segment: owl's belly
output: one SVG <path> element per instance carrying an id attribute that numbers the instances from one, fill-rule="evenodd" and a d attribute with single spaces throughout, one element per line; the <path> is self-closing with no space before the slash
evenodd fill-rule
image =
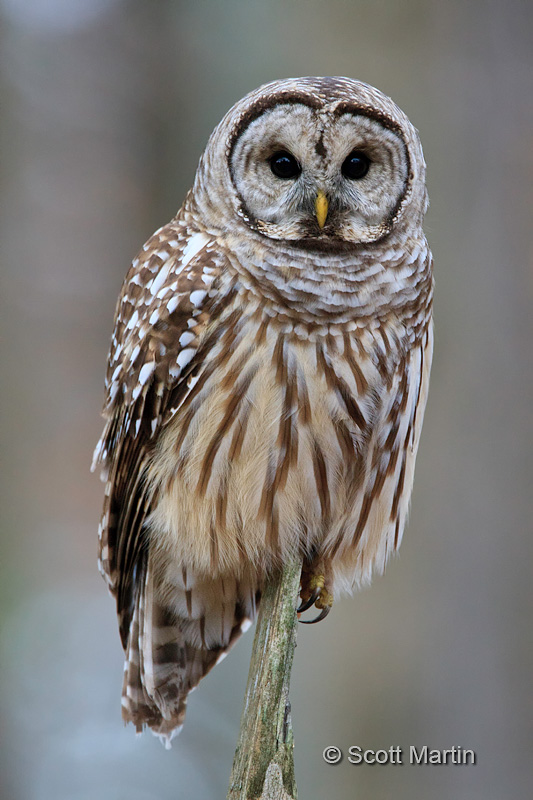
<path id="1" fill-rule="evenodd" d="M 387 475 L 381 475 L 375 453 L 384 438 L 383 427 L 394 382 L 391 375 L 388 390 L 372 359 L 355 358 L 347 339 L 326 346 L 271 338 L 256 346 L 245 337 L 226 362 L 226 371 L 214 370 L 215 378 L 198 381 L 199 390 L 190 396 L 163 434 L 149 472 L 150 483 L 157 491 L 150 520 L 151 542 L 173 561 L 206 575 L 235 574 L 254 568 L 261 574 L 293 552 L 320 553 L 344 563 L 353 580 L 363 581 L 377 558 L 384 562 L 394 529 L 389 512 L 401 462 L 397 455 Z M 377 468 L 385 501 L 380 504 L 370 503 L 369 482 L 375 481 Z"/>

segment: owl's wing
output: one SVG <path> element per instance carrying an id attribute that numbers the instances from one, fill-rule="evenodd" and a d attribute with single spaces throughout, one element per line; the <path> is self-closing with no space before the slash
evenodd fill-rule
<path id="1" fill-rule="evenodd" d="M 186 395 L 202 360 L 199 353 L 207 327 L 212 318 L 213 303 L 209 291 L 213 282 L 224 268 L 224 258 L 215 246 L 215 241 L 200 231 L 189 235 L 176 220 L 157 231 L 146 243 L 127 274 L 117 306 L 105 386 L 106 394 L 103 413 L 106 420 L 105 428 L 94 454 L 93 469 L 100 465 L 106 482 L 104 506 L 99 531 L 99 565 L 112 593 L 116 597 L 122 643 L 126 646 L 138 581 L 145 567 L 146 550 L 142 527 L 149 510 L 150 500 L 144 484 L 144 471 L 158 433 L 173 415 Z"/>

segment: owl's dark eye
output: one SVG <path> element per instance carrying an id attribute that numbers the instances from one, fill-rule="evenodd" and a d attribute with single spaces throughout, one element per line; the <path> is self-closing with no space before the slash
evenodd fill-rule
<path id="1" fill-rule="evenodd" d="M 277 177 L 283 179 L 290 179 L 298 177 L 301 172 L 301 168 L 298 162 L 293 155 L 286 151 L 279 151 L 274 153 L 269 160 L 272 173 Z"/>
<path id="2" fill-rule="evenodd" d="M 354 150 L 346 158 L 342 165 L 341 171 L 344 177 L 353 180 L 357 180 L 363 178 L 368 172 L 370 165 L 370 160 L 362 151 Z"/>

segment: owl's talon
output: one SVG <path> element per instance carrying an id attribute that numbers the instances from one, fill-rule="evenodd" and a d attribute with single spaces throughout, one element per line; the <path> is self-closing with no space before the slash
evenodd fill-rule
<path id="1" fill-rule="evenodd" d="M 298 620 L 304 624 L 313 624 L 322 621 L 329 613 L 331 609 L 331 606 L 325 606 L 321 611 L 319 615 L 313 619 L 309 620 Z"/>
<path id="2" fill-rule="evenodd" d="M 320 595 L 321 590 L 318 588 L 316 588 L 307 600 L 303 600 L 301 604 L 297 609 L 297 613 L 299 614 L 309 609 L 316 602 Z"/>
<path id="3" fill-rule="evenodd" d="M 297 610 L 298 616 L 303 612 L 314 606 L 322 611 L 316 618 L 308 620 L 298 620 L 305 624 L 312 624 L 323 620 L 327 615 L 333 603 L 333 597 L 326 587 L 326 579 L 324 574 L 314 573 L 304 570 L 302 573 L 302 585 L 301 592 L 302 602 Z"/>

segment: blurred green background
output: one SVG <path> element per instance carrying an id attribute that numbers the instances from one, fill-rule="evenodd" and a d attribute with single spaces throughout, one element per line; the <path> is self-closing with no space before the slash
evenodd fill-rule
<path id="1" fill-rule="evenodd" d="M 96 570 L 96 531 L 104 489 L 87 468 L 99 433 L 104 371 L 115 300 L 128 264 L 146 238 L 178 210 L 211 130 L 234 101 L 263 82 L 287 76 L 341 74 L 365 80 L 391 95 L 420 130 L 426 156 L 431 204 L 426 227 L 436 264 L 436 348 L 432 384 L 417 469 L 411 517 L 400 555 L 373 587 L 338 605 L 325 623 L 300 630 L 291 684 L 300 798 L 476 800 L 530 798 L 533 782 L 532 477 L 532 276 L 533 114 L 532 3 L 517 0 L 279 1 L 1 0 L 1 270 L 3 494 L 1 504 L 1 797 L 5 800 L 206 800 L 225 797 L 241 710 L 252 638 L 249 634 L 191 697 L 186 727 L 169 753 L 150 734 L 138 737 L 120 722 L 122 659 L 113 605 Z M 326 745 L 369 748 L 462 746 L 477 751 L 476 766 L 379 766 L 325 765 L 321 754 Z"/>

